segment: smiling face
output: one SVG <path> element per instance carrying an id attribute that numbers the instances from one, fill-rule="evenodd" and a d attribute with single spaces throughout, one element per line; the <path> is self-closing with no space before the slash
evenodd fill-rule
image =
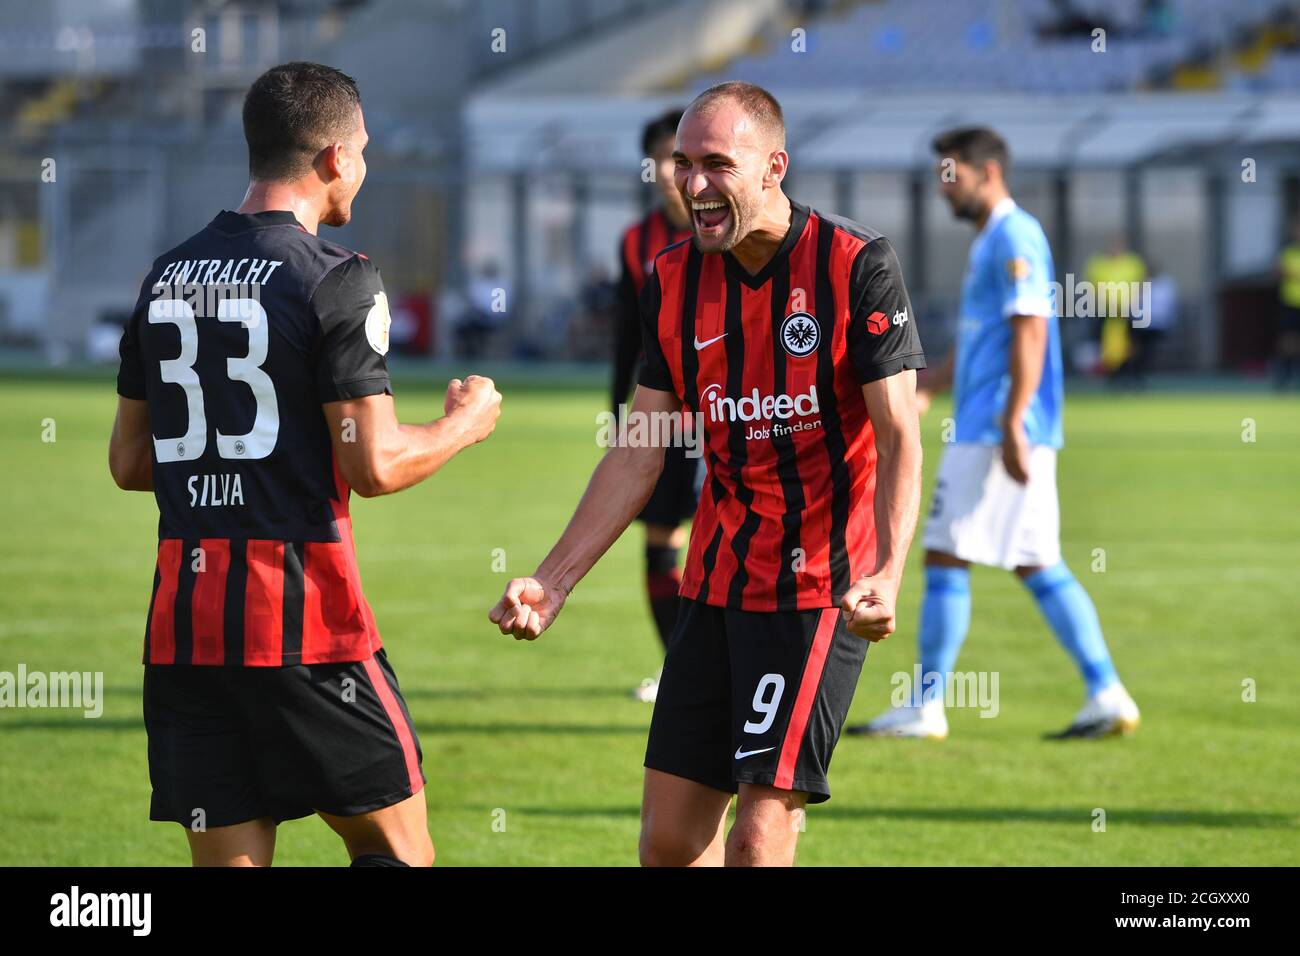
<path id="1" fill-rule="evenodd" d="M 734 99 L 724 98 L 710 104 L 704 109 L 688 109 L 679 127 L 674 159 L 674 182 L 690 214 L 697 247 L 703 252 L 723 252 L 731 249 L 751 232 L 766 200 L 765 190 L 780 186 L 787 158 L 780 144 L 772 142 L 772 136 L 758 125 Z"/>

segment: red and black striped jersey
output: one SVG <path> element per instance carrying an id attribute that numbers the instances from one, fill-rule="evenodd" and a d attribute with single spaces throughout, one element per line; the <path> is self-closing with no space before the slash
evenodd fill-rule
<path id="1" fill-rule="evenodd" d="M 656 254 L 669 245 L 690 237 L 691 231 L 689 225 L 679 229 L 674 227 L 662 208 L 656 208 L 626 230 L 621 241 L 621 256 L 623 269 L 630 278 L 636 295 L 640 296 L 646 279 L 652 271 Z"/>
<path id="2" fill-rule="evenodd" d="M 626 230 L 620 242 L 620 256 L 621 272 L 618 290 L 615 319 L 611 410 L 617 415 L 619 404 L 626 402 L 634 379 L 634 373 L 642 352 L 642 339 L 639 312 L 639 298 L 653 267 L 654 256 L 662 249 L 691 235 L 690 226 L 676 230 L 662 208 L 655 208 Z"/>
<path id="3" fill-rule="evenodd" d="M 791 226 L 773 258 L 756 274 L 749 274 L 730 253 L 702 254 L 692 241 L 672 245 L 659 254 L 641 302 L 646 357 L 640 384 L 676 394 L 703 429 L 707 477 L 692 530 L 681 595 L 709 604 L 755 611 L 798 610 L 837 606 L 853 580 L 876 569 L 874 510 L 876 450 L 862 385 L 926 363 L 895 251 L 882 235 L 861 225 L 792 203 Z"/>
<path id="4" fill-rule="evenodd" d="M 362 592 L 349 516 L 349 490 L 337 470 L 322 403 L 392 392 L 386 362 L 389 314 L 380 274 L 366 257 L 307 233 L 289 211 L 220 213 L 206 228 L 154 261 L 121 339 L 118 394 L 147 402 L 153 439 L 153 482 L 160 515 L 158 556 L 145 635 L 146 664 L 275 666 L 367 660 L 381 644 L 374 617 Z"/>

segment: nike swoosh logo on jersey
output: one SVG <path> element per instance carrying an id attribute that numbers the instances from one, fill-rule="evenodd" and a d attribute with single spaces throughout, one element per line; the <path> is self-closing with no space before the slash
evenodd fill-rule
<path id="1" fill-rule="evenodd" d="M 702 342 L 697 335 L 694 339 L 694 345 L 696 350 L 700 350 L 724 338 L 728 333 L 725 332 L 718 336 Z"/>
<path id="2" fill-rule="evenodd" d="M 769 747 L 756 750 L 748 751 L 744 751 L 738 748 L 735 754 L 735 759 L 741 759 L 758 754 L 767 752 L 776 748 L 772 747 Z"/>

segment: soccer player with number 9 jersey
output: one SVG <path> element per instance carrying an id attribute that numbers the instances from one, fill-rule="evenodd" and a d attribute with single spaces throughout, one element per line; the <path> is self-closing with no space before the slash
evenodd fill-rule
<path id="1" fill-rule="evenodd" d="M 925 363 L 897 257 L 887 239 L 872 230 L 790 201 L 781 188 L 789 161 L 780 106 L 769 93 L 749 83 L 727 83 L 704 92 L 691 103 L 677 129 L 674 181 L 692 215 L 693 237 L 660 251 L 640 299 L 645 359 L 630 418 L 657 420 L 685 410 L 702 436 L 707 473 L 692 529 L 681 589 L 682 606 L 664 665 L 646 750 L 640 857 L 647 865 L 788 865 L 793 861 L 803 806 L 830 798 L 827 772 L 869 644 L 889 634 L 919 499 L 920 441 L 914 402 L 915 371 Z M 569 527 L 532 577 L 512 580 L 489 616 L 505 634 L 531 641 L 553 622 L 571 590 L 638 514 L 659 476 L 665 448 L 630 440 L 603 457 Z M 738 794 L 736 822 L 728 835 L 723 829 L 732 794 Z"/>

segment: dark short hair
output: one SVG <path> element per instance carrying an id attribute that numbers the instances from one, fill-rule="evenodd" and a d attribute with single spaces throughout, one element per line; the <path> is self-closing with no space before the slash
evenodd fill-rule
<path id="1" fill-rule="evenodd" d="M 1009 151 L 1005 140 L 993 130 L 985 127 L 964 127 L 944 131 L 934 138 L 932 148 L 938 156 L 952 156 L 964 163 L 975 166 L 980 166 L 989 161 L 997 161 L 1005 178 L 1009 173 Z"/>
<path id="2" fill-rule="evenodd" d="M 285 181 L 298 178 L 309 170 L 317 154 L 327 146 L 350 135 L 356 127 L 356 111 L 361 102 L 354 78 L 330 67 L 310 62 L 292 62 L 273 67 L 256 79 L 250 88 L 243 104 L 243 125 L 249 152 L 249 172 L 252 179 Z"/>
<path id="3" fill-rule="evenodd" d="M 650 156 L 655 146 L 664 136 L 675 136 L 684 111 L 678 107 L 668 110 L 650 121 L 643 128 L 641 143 L 643 156 Z"/>
<path id="4" fill-rule="evenodd" d="M 785 146 L 785 127 L 783 111 L 779 103 L 771 93 L 756 84 L 740 81 L 729 81 L 710 87 L 699 94 L 688 106 L 687 110 L 707 110 L 716 102 L 723 99 L 731 99 L 739 103 L 746 112 L 775 138 L 781 148 Z"/>

